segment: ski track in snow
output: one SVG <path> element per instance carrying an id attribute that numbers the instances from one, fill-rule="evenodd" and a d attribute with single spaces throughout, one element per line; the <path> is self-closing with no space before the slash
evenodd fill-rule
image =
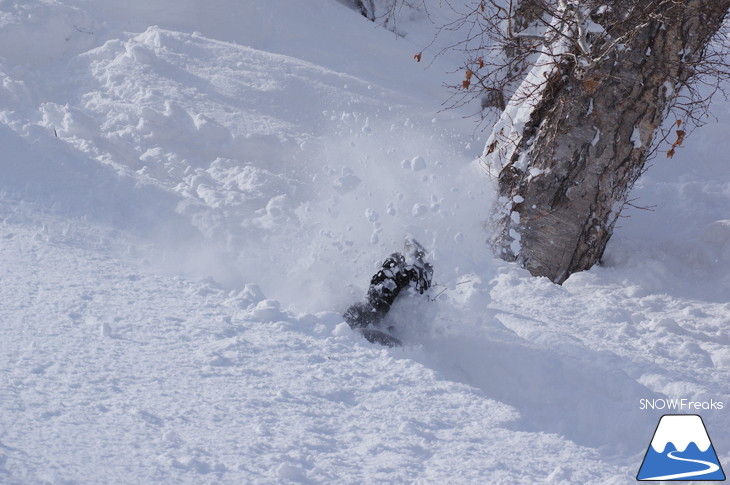
<path id="1" fill-rule="evenodd" d="M 133 1 L 123 6 L 82 1 L 0 3 L 0 144 L 3 148 L 0 203 L 0 483 L 491 483 L 620 484 L 632 481 L 661 411 L 639 410 L 639 399 L 677 398 L 728 403 L 730 375 L 730 279 L 730 183 L 724 163 L 727 105 L 720 105 L 720 122 L 698 132 L 698 144 L 648 172 L 635 192 L 657 211 L 629 211 L 608 249 L 604 266 L 571 277 L 561 288 L 487 256 L 483 224 L 490 198 L 489 184 L 474 161 L 482 142 L 468 136 L 474 127 L 458 113 L 437 113 L 447 58 L 426 71 L 410 59 L 428 37 L 424 16 L 417 14 L 398 28 L 415 34 L 398 39 L 331 0 L 313 0 L 305 6 L 277 0 L 267 2 Z M 344 325 L 339 312 L 364 294 L 370 275 L 388 253 L 399 249 L 406 231 L 426 245 L 437 272 L 429 300 L 414 294 L 401 299 L 389 316 L 406 345 L 396 350 L 370 345 Z M 721 461 L 728 461 L 730 419 L 725 411 L 702 411 Z"/>

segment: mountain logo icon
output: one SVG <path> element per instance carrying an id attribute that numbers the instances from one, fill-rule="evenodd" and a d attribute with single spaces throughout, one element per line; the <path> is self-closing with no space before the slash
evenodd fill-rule
<path id="1" fill-rule="evenodd" d="M 702 419 L 699 415 L 675 415 L 669 414 L 661 417 L 658 424 L 637 476 L 637 481 L 669 481 L 674 480 L 697 481 L 724 481 L 726 477 L 710 439 Z"/>

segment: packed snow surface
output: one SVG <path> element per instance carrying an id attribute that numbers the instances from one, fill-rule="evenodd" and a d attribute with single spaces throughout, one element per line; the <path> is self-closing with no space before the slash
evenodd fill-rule
<path id="1" fill-rule="evenodd" d="M 662 413 L 701 413 L 721 462 L 730 462 L 730 300 L 730 173 L 727 168 L 729 113 L 726 103 L 716 106 L 718 120 L 696 132 L 672 160 L 660 157 L 636 189 L 634 205 L 654 210 L 626 209 L 602 266 L 573 276 L 561 287 L 493 258 L 485 244 L 492 186 L 476 160 L 486 139 L 463 111 L 440 110 L 447 93 L 442 86 L 462 64 L 458 54 L 413 61 L 450 14 L 446 5 L 404 11 L 395 30 L 372 23 L 337 1 L 132 0 L 124 2 L 77 0 L 0 1 L 0 402 L 0 482 L 11 484 L 62 483 L 371 483 L 622 484 L 632 482 Z M 388 317 L 405 346 L 391 350 L 370 344 L 344 324 L 341 313 L 364 294 L 370 277 L 387 255 L 401 249 L 407 233 L 427 247 L 437 283 L 427 295 L 405 295 Z M 645 406 L 681 400 L 695 403 L 724 402 L 724 408 L 672 409 Z"/>

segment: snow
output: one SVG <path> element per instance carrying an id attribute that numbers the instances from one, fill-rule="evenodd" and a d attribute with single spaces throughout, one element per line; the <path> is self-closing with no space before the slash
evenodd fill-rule
<path id="1" fill-rule="evenodd" d="M 399 38 L 335 1 L 141 1 L 36 0 L 0 3 L 0 288 L 0 483 L 514 483 L 621 484 L 633 481 L 662 410 L 640 410 L 640 399 L 667 398 L 728 402 L 730 395 L 730 302 L 730 179 L 726 165 L 729 105 L 717 105 L 718 120 L 693 134 L 673 159 L 657 159 L 634 193 L 654 211 L 627 208 L 601 266 L 573 276 L 561 287 L 490 257 L 484 225 L 493 194 L 470 145 L 474 126 L 460 111 L 440 112 L 444 79 L 461 60 L 446 55 L 425 68 L 411 58 L 430 41 L 434 26 L 416 12 L 398 25 Z M 401 249 L 405 233 L 425 244 L 435 268 L 435 285 L 428 295 L 405 295 L 388 315 L 406 345 L 392 350 L 367 343 L 344 323 L 340 312 L 364 294 L 371 275 L 389 253 Z M 701 412 L 721 462 L 730 460 L 730 420 L 725 410 Z M 433 7 L 431 18 L 444 19 L 449 10 Z"/>
<path id="2" fill-rule="evenodd" d="M 641 136 L 641 132 L 638 126 L 635 125 L 633 129 L 630 141 L 633 143 L 634 148 L 636 148 L 636 149 L 640 148 L 644 145 L 643 144 Z"/>
<path id="3" fill-rule="evenodd" d="M 591 146 L 595 147 L 596 145 L 600 140 L 601 133 L 599 129 L 595 127 L 593 128 L 597 131 L 596 132 L 592 141 L 591 142 Z M 632 133 L 632 141 L 634 135 Z M 638 148 L 641 146 L 637 147 L 636 146 L 634 147 Z M 639 141 L 640 143 L 640 139 L 639 137 Z"/>
<path id="4" fill-rule="evenodd" d="M 530 116 L 540 99 L 541 92 L 549 85 L 545 81 L 555 72 L 555 64 L 554 60 L 567 50 L 567 44 L 561 35 L 557 39 L 547 44 L 546 51 L 541 53 L 535 61 L 534 65 L 529 71 L 513 94 L 504 111 L 493 127 L 481 157 L 481 162 L 490 175 L 495 178 L 502 168 L 511 162 L 515 151 L 522 142 L 525 125 L 530 121 Z M 514 166 L 520 170 L 527 170 L 527 156 L 529 149 L 522 151 Z M 557 16 L 551 19 L 551 27 L 557 30 L 563 27 Z M 530 147 L 530 141 L 526 140 L 525 145 Z"/>

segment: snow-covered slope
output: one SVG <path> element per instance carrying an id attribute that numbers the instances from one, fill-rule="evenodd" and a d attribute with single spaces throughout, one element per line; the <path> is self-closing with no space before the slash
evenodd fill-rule
<path id="1" fill-rule="evenodd" d="M 20 214 L 5 214 L 2 230 L 3 301 L 13 303 L 0 309 L 3 362 L 0 477 L 4 483 L 336 483 L 477 481 L 490 476 L 498 483 L 530 483 L 547 473 L 558 473 L 583 482 L 618 474 L 614 468 L 599 461 L 596 452 L 554 435 L 513 431 L 509 425 L 517 416 L 516 409 L 489 398 L 477 389 L 443 378 L 437 371 L 411 361 L 404 352 L 383 351 L 353 334 L 337 313 L 295 314 L 282 310 L 278 302 L 265 299 L 255 285 L 230 293 L 209 284 L 145 273 L 74 242 L 69 236 L 30 227 Z M 559 471 L 574 463 L 590 464 L 590 470 Z M 91 237 L 93 230 L 77 223 L 73 229 Z"/>
<path id="2" fill-rule="evenodd" d="M 730 278 L 730 177 L 723 165 L 723 128 L 729 121 L 725 106 L 717 110 L 723 120 L 698 132 L 672 161 L 659 161 L 639 187 L 640 204 L 657 205 L 655 213 L 633 210 L 610 247 L 605 266 L 573 277 L 561 288 L 491 258 L 484 244 L 491 185 L 474 162 L 482 143 L 462 111 L 439 112 L 445 78 L 459 63 L 458 56 L 438 58 L 428 69 L 412 60 L 434 32 L 428 17 L 415 11 L 398 27 L 400 38 L 332 0 L 237 2 L 232 0 L 36 1 L 0 3 L 0 301 L 0 483 L 442 483 L 627 483 L 635 475 L 662 410 L 640 410 L 641 399 L 727 400 L 730 364 Z M 428 297 L 403 298 L 391 313 L 406 346 L 388 350 L 366 343 L 344 324 L 339 313 L 364 293 L 370 275 L 388 253 L 400 249 L 405 233 L 415 235 L 430 251 L 437 284 Z M 727 411 L 702 412 L 721 461 L 730 459 Z M 430 11 L 432 19 L 448 18 L 446 9 Z"/>

